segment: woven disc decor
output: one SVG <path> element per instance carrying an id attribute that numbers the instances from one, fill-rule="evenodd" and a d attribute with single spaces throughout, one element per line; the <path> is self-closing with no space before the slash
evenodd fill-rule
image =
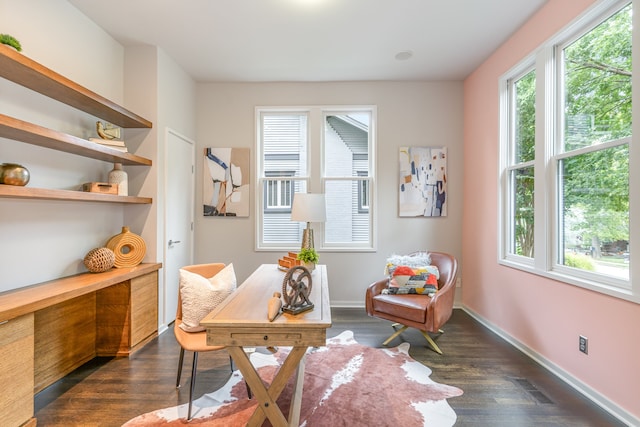
<path id="1" fill-rule="evenodd" d="M 133 267 L 138 265 L 144 257 L 146 252 L 146 245 L 142 237 L 131 232 L 128 227 L 122 227 L 122 233 L 116 235 L 110 238 L 106 245 L 110 249 L 115 253 L 115 267 L 118 268 Z"/>
<path id="2" fill-rule="evenodd" d="M 88 270 L 92 273 L 99 273 L 104 272 L 110 269 L 114 266 L 115 260 L 115 256 L 114 252 L 110 249 L 106 247 L 99 248 L 95 248 L 89 251 L 84 258 L 84 264 Z"/>

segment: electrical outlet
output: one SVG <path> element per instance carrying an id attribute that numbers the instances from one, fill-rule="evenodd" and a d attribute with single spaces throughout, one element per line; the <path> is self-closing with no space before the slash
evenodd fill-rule
<path id="1" fill-rule="evenodd" d="M 587 354 L 588 354 L 588 338 L 584 336 L 580 335 L 582 336 L 579 336 L 579 350 L 584 353 Z"/>

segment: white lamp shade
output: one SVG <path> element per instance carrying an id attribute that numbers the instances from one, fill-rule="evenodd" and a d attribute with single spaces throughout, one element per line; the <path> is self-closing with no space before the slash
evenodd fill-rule
<path id="1" fill-rule="evenodd" d="M 324 194 L 310 193 L 295 193 L 293 200 L 293 204 L 291 212 L 291 221 L 308 222 L 326 222 L 326 211 Z"/>

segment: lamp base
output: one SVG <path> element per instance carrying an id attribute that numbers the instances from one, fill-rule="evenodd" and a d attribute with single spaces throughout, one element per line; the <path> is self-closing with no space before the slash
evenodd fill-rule
<path id="1" fill-rule="evenodd" d="M 308 227 L 303 230 L 302 242 L 301 249 L 313 249 L 314 247 L 314 241 L 313 230 Z"/>

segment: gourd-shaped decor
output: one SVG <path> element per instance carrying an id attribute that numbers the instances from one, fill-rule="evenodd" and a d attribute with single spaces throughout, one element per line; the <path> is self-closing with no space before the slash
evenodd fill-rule
<path id="1" fill-rule="evenodd" d="M 142 260 L 146 253 L 146 245 L 142 237 L 130 231 L 128 227 L 122 227 L 122 232 L 110 238 L 106 245 L 106 247 L 112 250 L 115 255 L 115 261 L 114 266 L 117 268 L 133 267 L 138 265 Z"/>

